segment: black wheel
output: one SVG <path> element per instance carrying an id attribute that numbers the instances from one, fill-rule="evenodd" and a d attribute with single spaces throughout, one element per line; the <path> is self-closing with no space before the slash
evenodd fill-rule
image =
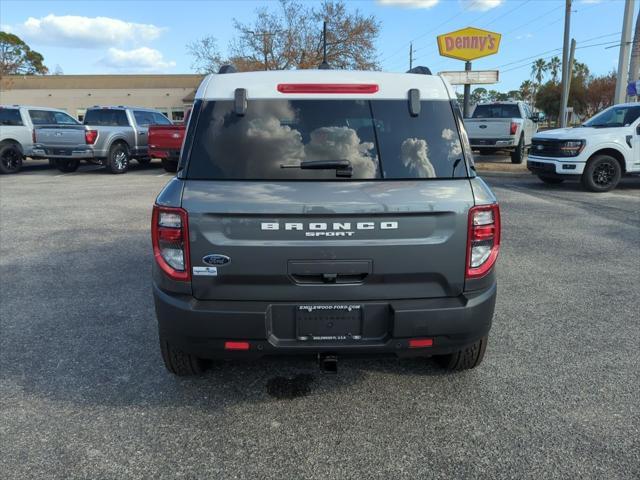
<path id="1" fill-rule="evenodd" d="M 594 192 L 606 192 L 615 188 L 620 180 L 622 174 L 622 170 L 619 162 L 613 157 L 606 155 L 598 155 L 593 157 L 589 160 L 581 178 L 582 183 L 585 189 Z"/>
<path id="2" fill-rule="evenodd" d="M 150 164 L 151 160 L 151 158 L 149 157 L 140 157 L 135 160 L 142 166 L 147 166 Z"/>
<path id="3" fill-rule="evenodd" d="M 165 171 L 173 173 L 177 172 L 178 165 L 178 161 L 164 158 L 161 161 L 162 165 L 165 170 Z"/>
<path id="4" fill-rule="evenodd" d="M 166 369 L 173 374 L 180 376 L 188 376 L 202 374 L 205 370 L 205 361 L 195 356 L 172 347 L 161 335 L 160 340 L 161 352 Z"/>
<path id="5" fill-rule="evenodd" d="M 7 174 L 18 173 L 22 166 L 23 156 L 18 146 L 12 143 L 9 143 L 0 145 L 0 173 Z"/>
<path id="6" fill-rule="evenodd" d="M 525 150 L 524 137 L 521 135 L 520 139 L 516 148 L 511 154 L 511 162 L 515 164 L 521 164 L 525 156 Z"/>
<path id="7" fill-rule="evenodd" d="M 80 161 L 76 159 L 55 159 L 56 168 L 62 172 L 68 173 L 76 171 L 79 167 Z"/>
<path id="8" fill-rule="evenodd" d="M 550 184 L 559 184 L 563 182 L 565 180 L 562 178 L 552 176 L 542 175 L 538 175 L 538 178 L 545 183 Z"/>
<path id="9" fill-rule="evenodd" d="M 130 156 L 129 151 L 126 145 L 122 143 L 116 143 L 110 148 L 106 163 L 107 168 L 111 173 L 118 174 L 124 173 L 129 169 Z"/>
<path id="10" fill-rule="evenodd" d="M 482 362 L 486 349 L 488 337 L 485 336 L 473 344 L 457 352 L 446 355 L 435 356 L 434 358 L 441 367 L 453 371 L 460 371 L 474 368 Z"/>

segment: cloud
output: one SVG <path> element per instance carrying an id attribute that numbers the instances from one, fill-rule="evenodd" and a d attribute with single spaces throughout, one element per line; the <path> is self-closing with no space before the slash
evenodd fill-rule
<path id="1" fill-rule="evenodd" d="M 107 17 L 63 16 L 50 14 L 40 18 L 29 17 L 24 23 L 10 27 L 11 30 L 29 40 L 40 44 L 81 48 L 94 48 L 120 46 L 127 44 L 138 44 L 157 39 L 165 29 L 154 25 L 128 22 L 119 19 Z"/>
<path id="2" fill-rule="evenodd" d="M 384 6 L 397 6 L 407 8 L 421 8 L 426 9 L 431 8 L 437 5 L 440 0 L 377 0 L 377 3 Z"/>
<path id="3" fill-rule="evenodd" d="M 504 0 L 461 0 L 462 5 L 465 10 L 474 11 L 487 11 L 497 7 L 504 3 Z"/>
<path id="4" fill-rule="evenodd" d="M 115 48 L 109 48 L 106 55 L 97 63 L 112 70 L 132 72 L 148 72 L 163 71 L 175 67 L 176 63 L 173 61 L 166 61 L 160 51 L 146 47 L 142 47 L 132 50 L 122 50 Z"/>
<path id="5" fill-rule="evenodd" d="M 528 39 L 533 38 L 533 34 L 529 32 L 519 35 L 517 35 L 516 38 L 517 40 Z"/>

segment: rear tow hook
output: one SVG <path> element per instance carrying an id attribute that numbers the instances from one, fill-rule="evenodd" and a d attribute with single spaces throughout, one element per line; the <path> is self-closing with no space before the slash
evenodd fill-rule
<path id="1" fill-rule="evenodd" d="M 325 373 L 333 374 L 337 374 L 338 362 L 337 355 L 328 353 L 318 353 L 318 363 L 321 371 Z"/>

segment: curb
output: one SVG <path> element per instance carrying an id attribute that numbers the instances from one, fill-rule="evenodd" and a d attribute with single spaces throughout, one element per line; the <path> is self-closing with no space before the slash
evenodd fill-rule
<path id="1" fill-rule="evenodd" d="M 481 170 L 476 170 L 477 176 L 484 177 L 531 177 L 532 174 L 529 172 L 507 172 L 503 171 Z"/>

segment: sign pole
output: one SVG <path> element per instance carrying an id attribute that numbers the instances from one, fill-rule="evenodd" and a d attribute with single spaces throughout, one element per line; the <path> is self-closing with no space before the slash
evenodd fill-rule
<path id="1" fill-rule="evenodd" d="M 471 88 L 471 84 L 467 83 L 464 86 L 463 110 L 463 117 L 468 119 L 469 113 L 470 96 Z M 471 71 L 472 65 L 471 61 L 465 61 L 465 71 Z"/>

